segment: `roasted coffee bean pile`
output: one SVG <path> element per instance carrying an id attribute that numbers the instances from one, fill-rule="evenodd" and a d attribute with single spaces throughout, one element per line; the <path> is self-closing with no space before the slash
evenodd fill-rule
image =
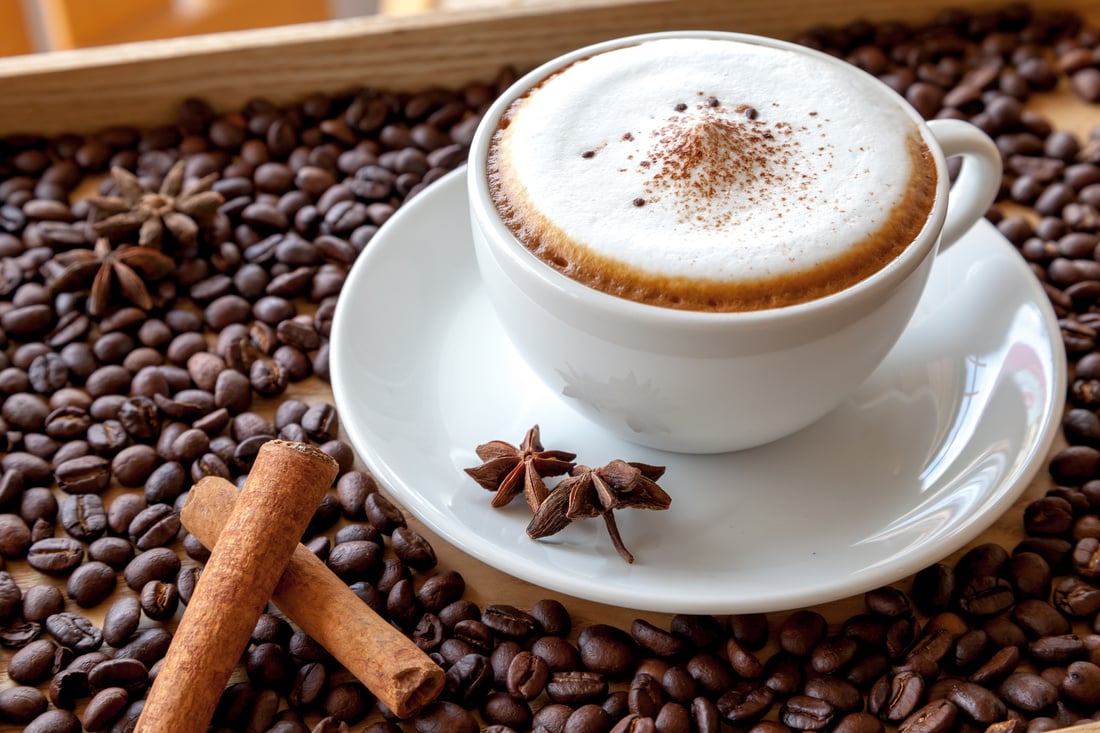
<path id="1" fill-rule="evenodd" d="M 865 594 L 866 611 L 842 621 L 807 610 L 769 616 L 676 616 L 661 625 L 640 618 L 627 630 L 597 623 L 576 629 L 565 605 L 549 598 L 525 609 L 469 601 L 462 576 L 447 568 L 366 473 L 356 470 L 331 404 L 297 398 L 300 379 L 327 377 L 327 343 L 333 308 L 349 266 L 396 207 L 463 160 L 481 111 L 514 76 L 506 72 L 494 83 L 405 95 L 363 89 L 310 97 L 286 109 L 255 99 L 237 112 L 217 113 L 199 99 L 183 102 L 177 124 L 151 129 L 117 128 L 86 136 L 0 140 L 0 559 L 0 658 L 9 679 L 0 690 L 0 723 L 34 732 L 130 731 L 208 553 L 180 527 L 179 511 L 191 481 L 212 474 L 241 481 L 262 442 L 274 437 L 315 442 L 338 460 L 343 471 L 303 539 L 365 602 L 406 632 L 447 670 L 445 694 L 409 721 L 398 721 L 311 639 L 273 612 L 260 617 L 238 679 L 224 693 L 214 724 L 223 731 L 361 731 L 365 733 L 532 730 L 547 733 L 778 731 L 1044 731 L 1097 715 L 1100 705 L 1100 355 L 1094 304 L 1100 296 L 1100 124 L 1084 139 L 1060 130 L 1025 106 L 1031 95 L 1062 88 L 1086 103 L 1100 102 L 1100 34 L 1072 15 L 1013 6 L 989 14 L 943 13 L 926 26 L 860 23 L 811 31 L 796 39 L 849 60 L 890 83 L 925 115 L 969 118 L 993 136 L 1005 159 L 1003 201 L 988 215 L 1030 263 L 1057 310 L 1074 373 L 1064 432 L 1070 445 L 1049 464 L 1056 488 L 1028 506 L 1018 547 L 979 546 L 950 566 L 938 563 L 908 581 Z M 140 308 L 115 290 L 103 315 L 89 317 L 87 290 L 53 290 L 66 251 L 92 249 L 103 213 L 88 203 L 87 193 L 119 194 L 111 166 L 135 171 L 143 187 L 153 192 L 180 159 L 189 184 L 211 174 L 224 203 L 191 246 L 163 249 L 177 261 L 174 272 L 150 285 L 151 308 Z"/>

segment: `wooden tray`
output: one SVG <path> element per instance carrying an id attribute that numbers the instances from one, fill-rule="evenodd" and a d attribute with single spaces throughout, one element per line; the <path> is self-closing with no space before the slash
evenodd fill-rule
<path id="1" fill-rule="evenodd" d="M 237 109 L 249 98 L 265 97 L 279 104 L 296 100 L 311 92 L 332 92 L 363 85 L 405 91 L 493 78 L 504 65 L 527 69 L 568 49 L 607 38 L 639 32 L 678 28 L 714 28 L 789 37 L 818 23 L 837 24 L 856 19 L 926 22 L 938 11 L 961 4 L 949 2 L 914 3 L 897 0 L 771 0 L 763 3 L 723 0 L 670 0 L 631 2 L 601 0 L 554 7 L 487 12 L 450 12 L 399 18 L 379 17 L 0 59 L 0 134 L 88 132 L 113 124 L 148 125 L 174 121 L 179 103 L 188 96 L 202 96 L 220 110 Z M 523 608 L 551 593 L 502 574 L 458 552 L 414 523 L 431 538 L 444 566 L 460 571 L 468 581 L 467 597 L 477 603 L 506 602 Z M 1086 106 L 1064 91 L 1039 96 L 1031 104 L 1063 127 L 1083 134 L 1100 122 L 1100 108 Z M 564 599 L 573 614 L 575 629 L 593 623 L 610 623 L 626 629 L 639 615 L 667 628 L 668 615 L 649 614 L 573 599 Z M 1049 478 L 1043 470 L 1027 493 L 975 543 L 996 542 L 1011 547 L 1022 538 L 1022 508 L 1049 487 Z M 312 402 L 332 399 L 328 384 L 312 379 L 293 385 L 286 395 Z M 862 598 L 852 598 L 815 608 L 835 623 L 863 610 Z M 1100 26 L 1100 4 L 1092 0 L 1071 0 L 1063 3 L 1035 3 L 1077 11 L 1094 26 Z M 965 5 L 972 12 L 1004 6 L 1003 0 L 972 0 Z M 8 652 L 0 652 L 0 689 L 10 684 L 6 671 Z M 109 602 L 88 614 L 98 624 Z M 1073 730 L 1100 730 L 1100 723 Z M 18 730 L 0 723 L 0 733 Z"/>
<path id="2" fill-rule="evenodd" d="M 180 99 L 201 95 L 219 109 L 232 109 L 250 97 L 263 96 L 277 103 L 296 100 L 311 92 L 334 92 L 360 84 L 409 91 L 432 85 L 458 85 L 471 80 L 489 80 L 504 64 L 526 69 L 572 48 L 603 39 L 640 32 L 682 28 L 712 28 L 787 37 L 816 24 L 836 24 L 857 19 L 927 22 L 938 10 L 964 5 L 941 0 L 921 4 L 896 0 L 771 0 L 759 3 L 742 0 L 668 0 L 633 2 L 618 0 L 583 0 L 536 8 L 469 12 L 450 11 L 418 16 L 364 18 L 0 59 L 0 135 L 16 132 L 51 134 L 68 131 L 85 132 L 113 124 L 143 125 L 172 121 Z M 1094 23 L 1100 20 L 1100 5 L 1092 0 L 1038 3 L 1034 5 L 1073 9 Z M 964 4 L 971 12 L 1002 7 L 1004 0 L 972 0 Z"/>

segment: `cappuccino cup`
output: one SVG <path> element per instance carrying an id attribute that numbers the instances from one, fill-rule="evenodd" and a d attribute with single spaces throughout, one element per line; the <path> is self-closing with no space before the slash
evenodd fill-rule
<path id="1" fill-rule="evenodd" d="M 571 407 L 622 438 L 659 449 L 697 453 L 727 452 L 764 444 L 806 427 L 839 405 L 874 371 L 903 332 L 914 312 L 936 257 L 970 228 L 992 204 L 1000 185 L 1001 158 L 986 134 L 957 119 L 927 122 L 884 83 L 845 62 L 791 43 L 737 33 L 686 31 L 632 36 L 582 48 L 541 66 L 517 81 L 485 113 L 472 143 L 467 173 L 472 233 L 482 282 L 507 335 L 533 372 Z M 951 185 L 945 161 L 962 155 L 961 173 Z"/>

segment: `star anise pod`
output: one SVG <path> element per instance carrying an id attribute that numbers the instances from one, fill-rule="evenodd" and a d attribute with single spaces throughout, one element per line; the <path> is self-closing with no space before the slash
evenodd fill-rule
<path id="1" fill-rule="evenodd" d="M 664 467 L 615 460 L 595 470 L 583 465 L 574 466 L 569 477 L 560 481 L 536 511 L 527 529 L 527 533 L 533 540 L 556 534 L 576 519 L 602 516 L 616 550 L 626 562 L 632 563 L 634 558 L 624 545 L 613 513 L 615 509 L 634 508 L 657 510 L 667 509 L 671 503 L 671 497 L 655 483 L 664 473 Z"/>
<path id="2" fill-rule="evenodd" d="M 183 187 L 185 162 L 181 160 L 170 169 L 156 191 L 145 188 L 134 174 L 120 167 L 112 168 L 111 175 L 119 191 L 119 196 L 93 196 L 88 199 L 90 204 L 108 217 L 94 223 L 95 232 L 117 243 L 137 233 L 139 246 L 160 247 L 168 238 L 187 250 L 195 245 L 201 228 L 211 220 L 225 198 L 211 188 L 218 174 L 211 174 Z"/>
<path id="3" fill-rule="evenodd" d="M 105 313 L 116 288 L 120 297 L 147 311 L 154 306 L 145 281 L 155 281 L 169 274 L 175 266 L 173 259 L 153 248 L 132 245 L 114 249 L 107 238 L 99 238 L 93 249 L 74 249 L 58 253 L 53 260 L 64 268 L 59 276 L 49 284 L 53 292 L 67 292 L 84 286 L 91 280 L 91 289 L 87 308 L 90 315 L 97 316 Z"/>
<path id="4" fill-rule="evenodd" d="M 574 453 L 545 450 L 540 441 L 539 426 L 535 425 L 528 431 L 519 447 L 499 440 L 479 445 L 475 451 L 484 463 L 479 466 L 465 469 L 466 473 L 485 489 L 496 492 L 490 505 L 497 508 L 507 505 L 522 491 L 531 510 L 536 511 L 549 494 L 543 478 L 565 474 L 573 468 Z"/>

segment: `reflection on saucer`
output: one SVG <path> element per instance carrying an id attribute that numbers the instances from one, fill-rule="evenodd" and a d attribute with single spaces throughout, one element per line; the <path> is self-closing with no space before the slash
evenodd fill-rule
<path id="1" fill-rule="evenodd" d="M 596 379 L 585 373 L 579 373 L 570 365 L 568 372 L 557 371 L 566 384 L 562 391 L 564 397 L 578 401 L 580 410 L 587 409 L 608 415 L 619 416 L 623 424 L 636 433 L 670 433 L 667 424 L 653 411 L 644 409 L 644 405 L 666 405 L 668 400 L 663 401 L 650 381 L 640 383 L 632 372 L 621 378 L 611 377 L 605 382 Z"/>

